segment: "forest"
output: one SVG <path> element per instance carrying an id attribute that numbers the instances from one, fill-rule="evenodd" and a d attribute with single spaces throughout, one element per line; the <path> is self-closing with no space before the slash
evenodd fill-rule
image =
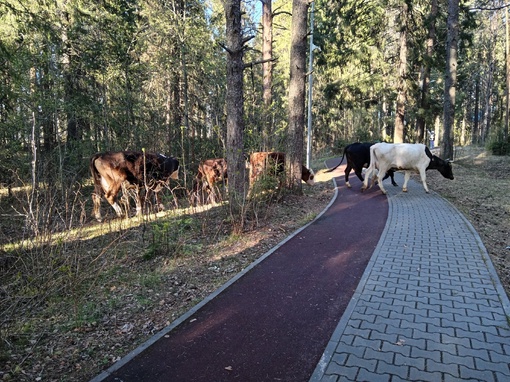
<path id="1" fill-rule="evenodd" d="M 42 311 L 50 301 L 70 298 L 73 326 L 81 326 L 81 288 L 98 282 L 87 277 L 103 272 L 97 260 L 117 249 L 129 229 L 90 247 L 78 240 L 71 245 L 55 234 L 92 225 L 90 157 L 99 152 L 130 150 L 160 153 L 179 159 L 179 179 L 174 185 L 166 205 L 186 205 L 199 162 L 209 158 L 226 158 L 229 164 L 230 223 L 243 232 L 245 216 L 262 216 L 260 204 L 247 211 L 244 194 L 234 212 L 236 192 L 245 190 L 243 157 L 257 151 L 285 151 L 289 193 L 301 194 L 301 181 L 295 170 L 329 155 L 338 155 L 348 143 L 371 141 L 422 143 L 438 148 L 441 158 L 455 159 L 457 148 L 470 145 L 483 147 L 496 155 L 509 155 L 510 67 L 510 31 L 508 3 L 500 0 L 237 0 L 0 0 L 0 270 L 12 278 L 1 279 L 0 297 L 4 312 L 0 316 L 0 366 L 9 347 L 24 347 L 10 336 L 35 331 L 36 324 L 17 326 L 14 317 L 27 316 L 27 310 Z M 170 225 L 183 235 L 192 225 L 186 216 L 174 223 L 159 222 L 141 237 L 149 243 L 148 259 L 163 251 L 183 250 L 189 243 L 170 235 Z"/>
<path id="2" fill-rule="evenodd" d="M 175 156 L 184 169 L 194 169 L 201 159 L 226 156 L 231 150 L 227 132 L 229 109 L 227 68 L 232 56 L 225 26 L 226 8 L 238 2 L 242 51 L 241 85 L 234 96 L 241 100 L 241 118 L 235 119 L 233 129 L 242 131 L 241 150 L 245 153 L 274 150 L 296 152 L 299 161 L 304 160 L 304 147 L 308 144 L 313 155 L 356 141 L 427 142 L 432 138 L 442 149 L 474 143 L 486 145 L 503 154 L 508 152 L 508 10 L 502 1 L 422 1 L 418 0 L 316 1 L 312 9 L 306 1 L 294 1 L 306 5 L 302 36 L 308 66 L 300 68 L 299 77 L 307 76 L 308 116 L 302 115 L 296 128 L 292 125 L 290 97 L 291 85 L 291 21 L 299 18 L 290 0 L 237 2 L 108 0 L 96 2 L 82 0 L 32 1 L 4 0 L 0 2 L 1 19 L 0 62 L 1 79 L 0 106 L 0 183 L 8 188 L 43 182 L 62 192 L 88 178 L 87 160 L 97 151 L 144 150 Z M 454 84 L 448 84 L 448 20 L 456 27 Z M 184 171 L 184 187 L 188 189 L 192 175 Z M 454 88 L 453 105 L 448 95 Z M 305 114 L 304 98 L 299 111 Z M 453 153 L 448 149 L 443 156 L 451 157 Z"/>

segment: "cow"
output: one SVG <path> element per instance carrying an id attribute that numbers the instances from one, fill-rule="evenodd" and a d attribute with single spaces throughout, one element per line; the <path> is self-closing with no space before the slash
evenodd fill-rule
<path id="1" fill-rule="evenodd" d="M 214 159 L 208 159 L 200 162 L 197 174 L 194 181 L 194 196 L 199 197 L 200 193 L 205 191 L 208 197 L 204 198 L 208 203 L 209 199 L 212 203 L 216 202 L 217 187 L 217 183 L 226 181 L 228 177 L 226 159 L 222 158 L 218 158 Z"/>
<path id="2" fill-rule="evenodd" d="M 151 193 L 155 194 L 157 204 L 161 207 L 158 194 L 164 187 L 168 186 L 170 179 L 178 179 L 179 163 L 177 159 L 159 154 L 134 151 L 113 152 L 98 153 L 92 156 L 90 162 L 90 169 L 94 184 L 94 190 L 92 194 L 93 206 L 93 213 L 97 221 L 102 221 L 100 206 L 101 200 L 103 196 L 114 209 L 118 217 L 122 217 L 122 210 L 117 201 L 117 195 L 122 187 L 133 190 L 136 206 L 137 215 L 142 214 L 142 204 Z M 143 188 L 148 192 L 143 198 L 141 194 Z"/>
<path id="3" fill-rule="evenodd" d="M 285 168 L 285 153 L 281 152 L 255 152 L 250 155 L 249 160 L 249 177 L 250 185 L 253 185 L 256 180 L 262 175 L 269 172 L 270 174 L 279 175 L 283 173 Z M 314 179 L 315 175 L 313 170 L 309 169 L 302 165 L 302 172 L 301 179 L 309 185 L 314 185 Z"/>
<path id="4" fill-rule="evenodd" d="M 407 192 L 407 185 L 411 172 L 419 172 L 425 191 L 429 194 L 429 190 L 426 183 L 426 170 L 435 169 L 439 171 L 445 178 L 453 180 L 454 178 L 451 164 L 449 160 L 444 160 L 431 153 L 428 147 L 423 144 L 417 144 L 401 143 L 397 144 L 381 143 L 377 143 L 370 147 L 370 165 L 367 170 L 363 184 L 362 191 L 368 188 L 368 181 L 371 175 L 375 173 L 375 169 L 379 170 L 377 177 L 381 191 L 385 194 L 387 193 L 382 183 L 381 174 L 385 174 L 388 170 L 392 169 L 395 171 L 405 171 L 403 192 Z"/>
<path id="5" fill-rule="evenodd" d="M 344 156 L 347 161 L 347 166 L 345 170 L 345 182 L 347 187 L 351 189 L 351 185 L 349 181 L 349 175 L 352 169 L 354 169 L 355 173 L 359 180 L 363 182 L 364 180 L 362 176 L 362 169 L 368 167 L 370 164 L 370 147 L 375 143 L 361 143 L 358 142 L 347 145 L 344 149 L 343 155 L 339 164 L 325 172 L 327 173 L 332 172 L 343 163 Z M 384 179 L 390 177 L 393 186 L 398 186 L 394 179 L 394 171 L 390 169 L 385 175 Z"/>

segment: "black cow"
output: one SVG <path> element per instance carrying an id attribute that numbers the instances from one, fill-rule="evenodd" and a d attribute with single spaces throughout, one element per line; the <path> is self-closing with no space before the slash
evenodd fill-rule
<path id="1" fill-rule="evenodd" d="M 101 221 L 100 203 L 103 196 L 114 209 L 118 216 L 122 217 L 122 210 L 117 201 L 117 195 L 122 187 L 134 190 L 137 215 L 142 214 L 142 205 L 145 200 L 140 193 L 144 188 L 148 195 L 154 192 L 158 206 L 162 206 L 159 200 L 158 193 L 169 184 L 169 180 L 178 178 L 179 163 L 177 159 L 160 154 L 131 151 L 96 153 L 90 160 L 90 168 L 94 183 L 94 190 L 92 197 L 94 208 L 93 214 L 97 220 Z"/>
<path id="2" fill-rule="evenodd" d="M 354 169 L 355 173 L 359 179 L 363 182 L 362 171 L 363 167 L 367 168 L 370 164 L 370 147 L 375 143 L 362 143 L 356 142 L 345 147 L 340 163 L 326 172 L 332 172 L 343 163 L 344 156 L 347 160 L 347 166 L 345 170 L 345 178 L 346 186 L 350 188 L 351 186 L 349 182 L 349 175 L 352 169 Z M 394 180 L 394 172 L 391 168 L 385 175 L 384 179 L 390 177 L 393 186 L 398 186 Z"/>

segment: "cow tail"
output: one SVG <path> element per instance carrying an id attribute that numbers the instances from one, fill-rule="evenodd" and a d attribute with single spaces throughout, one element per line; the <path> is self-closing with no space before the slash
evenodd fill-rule
<path id="1" fill-rule="evenodd" d="M 99 154 L 93 155 L 90 161 L 90 169 L 93 180 L 94 186 L 94 193 L 101 197 L 103 196 L 103 189 L 101 186 L 101 177 L 96 167 L 95 166 L 95 160 L 99 158 Z"/>
<path id="2" fill-rule="evenodd" d="M 346 152 L 347 146 L 344 150 L 343 155 L 339 164 L 338 164 L 332 168 L 326 171 L 326 173 L 332 172 L 333 171 L 341 165 L 346 154 Z"/>

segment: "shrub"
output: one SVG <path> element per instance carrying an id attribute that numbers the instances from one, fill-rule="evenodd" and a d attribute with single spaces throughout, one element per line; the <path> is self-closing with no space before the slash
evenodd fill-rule
<path id="1" fill-rule="evenodd" d="M 501 156 L 506 155 L 510 155 L 510 141 L 494 141 L 490 143 L 489 143 L 487 148 L 491 151 L 493 155 L 497 155 Z"/>

